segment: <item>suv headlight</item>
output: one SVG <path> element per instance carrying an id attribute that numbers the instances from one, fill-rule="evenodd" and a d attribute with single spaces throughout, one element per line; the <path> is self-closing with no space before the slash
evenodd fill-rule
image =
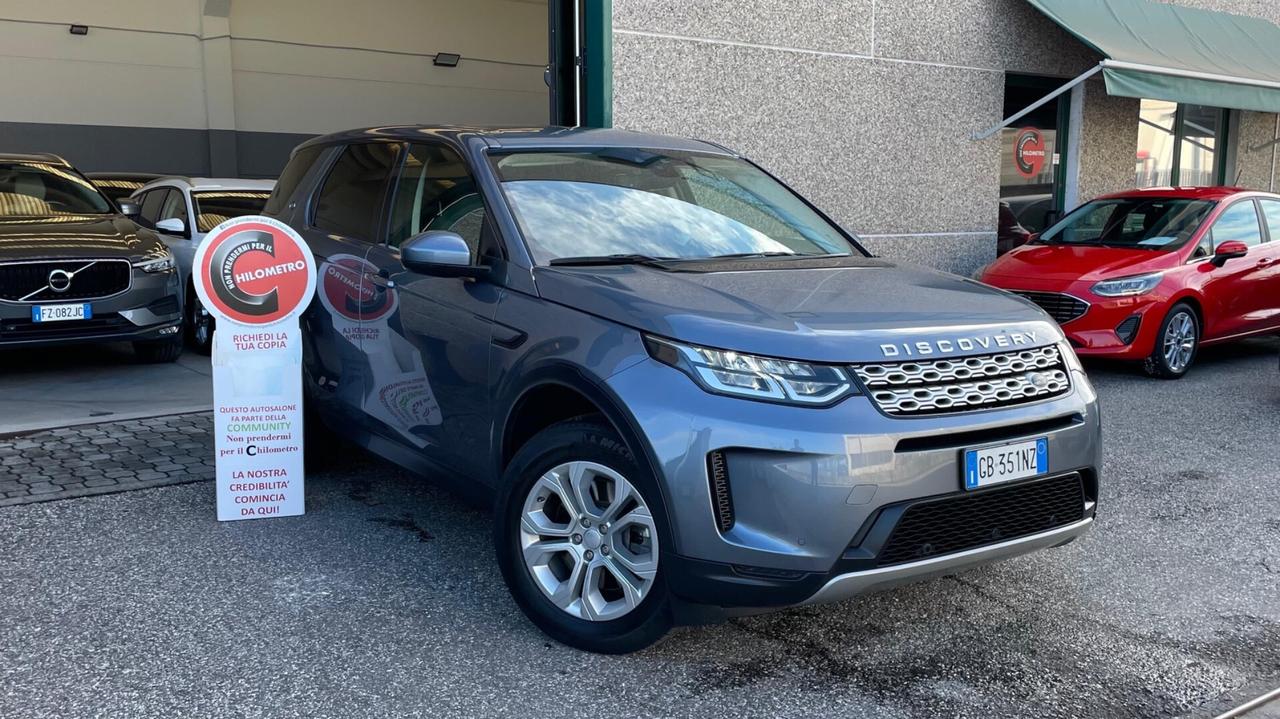
<path id="1" fill-rule="evenodd" d="M 683 371 L 705 390 L 715 393 L 751 399 L 801 405 L 826 405 L 851 394 L 856 394 L 857 390 L 846 370 L 833 366 L 751 355 L 684 344 L 646 335 L 645 345 L 653 359 Z"/>
<path id="2" fill-rule="evenodd" d="M 175 268 L 175 259 L 172 253 L 166 252 L 163 256 L 141 260 L 133 263 L 133 267 L 148 273 L 156 273 L 170 271 Z"/>
<path id="3" fill-rule="evenodd" d="M 1095 284 L 1090 290 L 1095 294 L 1105 297 L 1137 296 L 1145 294 L 1153 290 L 1161 281 L 1163 273 L 1153 273 L 1103 281 Z"/>

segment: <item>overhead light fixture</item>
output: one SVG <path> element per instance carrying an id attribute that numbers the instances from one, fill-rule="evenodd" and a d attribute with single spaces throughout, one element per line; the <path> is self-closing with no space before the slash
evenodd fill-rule
<path id="1" fill-rule="evenodd" d="M 70 34 L 77 35 L 87 35 L 89 30 L 87 25 L 76 24 L 72 24 L 70 27 Z"/>
<path id="2" fill-rule="evenodd" d="M 435 66 L 450 67 L 455 67 L 459 64 L 460 58 L 460 54 L 454 53 L 437 53 L 434 58 L 433 63 Z"/>

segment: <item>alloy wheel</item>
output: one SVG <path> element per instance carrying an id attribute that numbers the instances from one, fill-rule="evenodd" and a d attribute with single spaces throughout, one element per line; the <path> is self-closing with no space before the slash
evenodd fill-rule
<path id="1" fill-rule="evenodd" d="M 655 584 L 659 555 L 658 538 L 651 511 L 636 488 L 615 470 L 593 462 L 577 461 L 560 464 L 542 475 L 527 494 L 520 517 L 520 543 L 526 569 L 546 598 L 567 614 L 588 621 L 607 621 L 623 617 L 640 605 Z"/>
<path id="2" fill-rule="evenodd" d="M 1187 311 L 1181 311 L 1170 320 L 1166 329 L 1163 340 L 1163 355 L 1169 370 L 1175 373 L 1180 373 L 1188 367 L 1194 355 L 1197 339 L 1197 331 L 1194 318 Z"/>

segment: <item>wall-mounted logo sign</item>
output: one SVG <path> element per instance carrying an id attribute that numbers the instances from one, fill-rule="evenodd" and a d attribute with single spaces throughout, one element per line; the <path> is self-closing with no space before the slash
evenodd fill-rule
<path id="1" fill-rule="evenodd" d="M 300 328 L 297 320 L 316 291 L 315 259 L 301 237 L 287 226 L 271 218 L 252 216 L 231 219 L 213 228 L 196 252 L 193 270 L 194 283 L 199 300 L 217 319 L 212 355 L 215 414 L 215 441 L 218 520 L 228 520 L 296 515 L 304 512 L 303 441 Z"/>
<path id="2" fill-rule="evenodd" d="M 1046 145 L 1042 132 L 1038 129 L 1033 127 L 1027 127 L 1019 130 L 1015 135 L 1014 148 L 1014 162 L 1019 175 L 1029 179 L 1034 178 L 1040 174 L 1044 167 L 1047 158 Z"/>

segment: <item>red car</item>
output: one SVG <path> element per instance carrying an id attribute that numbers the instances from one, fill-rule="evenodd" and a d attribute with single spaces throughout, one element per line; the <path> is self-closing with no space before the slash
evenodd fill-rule
<path id="1" fill-rule="evenodd" d="M 1129 191 L 1101 197 L 1078 208 L 1042 234 L 997 259 L 979 274 L 983 282 L 1018 294 L 1041 306 L 1059 323 L 1079 355 L 1143 361 L 1149 375 L 1175 379 L 1187 373 L 1201 345 L 1280 331 L 1280 195 L 1220 187 L 1208 188 L 1158 188 Z"/>

